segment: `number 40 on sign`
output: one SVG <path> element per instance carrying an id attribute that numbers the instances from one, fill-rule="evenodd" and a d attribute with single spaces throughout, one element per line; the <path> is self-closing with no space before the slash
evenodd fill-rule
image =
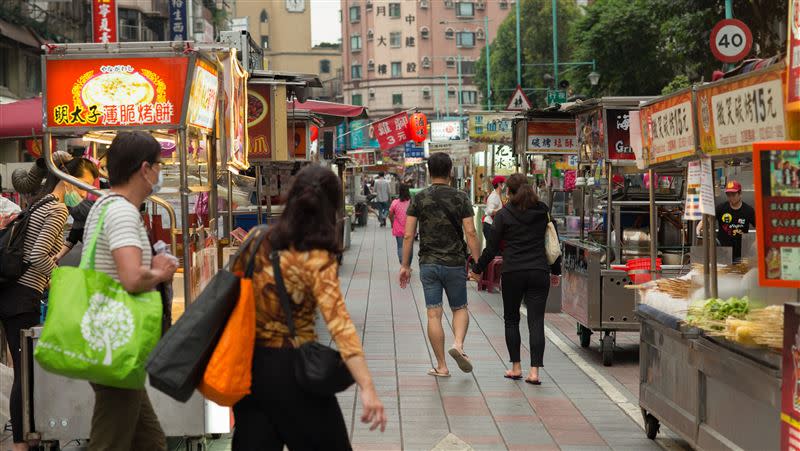
<path id="1" fill-rule="evenodd" d="M 748 26 L 741 21 L 736 19 L 724 19 L 716 24 L 712 31 L 710 38 L 710 44 L 713 55 L 719 60 L 725 63 L 735 63 L 744 59 L 751 52 L 753 40 L 751 31 Z"/>

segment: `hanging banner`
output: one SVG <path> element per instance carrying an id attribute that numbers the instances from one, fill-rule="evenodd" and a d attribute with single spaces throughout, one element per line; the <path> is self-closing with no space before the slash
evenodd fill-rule
<path id="1" fill-rule="evenodd" d="M 226 133 L 228 146 L 225 162 L 230 167 L 240 170 L 245 170 L 249 168 L 248 158 L 247 125 L 248 119 L 247 109 L 246 86 L 247 74 L 233 51 L 223 62 L 224 71 L 223 72 L 225 101 L 224 126 L 224 132 Z"/>
<path id="2" fill-rule="evenodd" d="M 769 69 L 750 73 L 727 81 L 698 88 L 697 95 L 699 133 L 701 150 L 708 156 L 720 156 L 751 152 L 753 143 L 761 141 L 777 141 L 786 139 L 786 121 L 784 109 L 783 65 L 776 65 Z"/>
<path id="3" fill-rule="evenodd" d="M 800 110 L 800 0 L 789 0 L 789 21 L 787 29 L 788 31 L 788 48 L 787 52 L 789 65 L 787 69 L 788 80 L 787 83 L 787 108 L 791 111 L 796 111 Z"/>
<path id="4" fill-rule="evenodd" d="M 97 128 L 121 126 L 178 125 L 181 117 L 188 62 L 187 57 L 171 57 L 167 58 L 115 58 L 55 60 L 49 59 L 45 62 L 46 79 L 45 100 L 44 105 L 47 128 L 74 127 L 93 127 Z"/>
<path id="5" fill-rule="evenodd" d="M 92 0 L 92 20 L 93 42 L 106 44 L 109 43 L 118 42 L 118 17 L 117 4 L 116 0 Z"/>
<path id="6" fill-rule="evenodd" d="M 775 286 L 791 288 L 800 288 L 800 141 L 784 141 L 782 142 L 767 142 L 754 144 L 753 154 L 756 210 L 756 215 L 759 274 L 759 281 L 762 286 Z"/>
<path id="7" fill-rule="evenodd" d="M 189 100 L 187 115 L 187 124 L 198 128 L 207 132 L 213 128 L 215 120 L 218 90 L 218 71 L 214 66 L 203 60 L 198 59 L 195 65 L 193 80 Z"/>
<path id="8" fill-rule="evenodd" d="M 528 121 L 527 132 L 527 151 L 539 154 L 552 154 L 577 153 L 579 148 L 576 130 L 576 123 L 572 121 L 539 120 L 535 119 Z"/>
<path id="9" fill-rule="evenodd" d="M 189 0 L 169 0 L 169 35 L 171 40 L 176 41 L 183 41 L 188 40 L 187 5 Z"/>
<path id="10" fill-rule="evenodd" d="M 470 113 L 468 124 L 469 128 L 468 132 L 470 141 L 493 144 L 512 144 L 512 129 L 513 115 L 506 113 L 477 112 L 479 113 Z"/>
<path id="11" fill-rule="evenodd" d="M 712 163 L 710 158 L 703 158 L 696 161 L 692 161 L 688 163 L 687 177 L 687 191 L 684 216 L 684 221 L 698 221 L 702 219 L 702 215 L 715 215 L 715 209 L 713 184 Z"/>
<path id="12" fill-rule="evenodd" d="M 643 106 L 640 111 L 641 140 L 642 144 L 643 158 L 651 165 L 663 163 L 676 160 L 694 155 L 696 151 L 693 100 L 691 90 L 687 90 L 659 101 Z"/>
<path id="13" fill-rule="evenodd" d="M 636 160 L 631 145 L 631 111 L 627 110 L 621 110 L 609 109 L 605 111 L 606 116 L 607 136 L 607 145 L 608 159 L 613 160 Z"/>
<path id="14" fill-rule="evenodd" d="M 403 112 L 384 119 L 373 124 L 375 134 L 381 150 L 388 150 L 394 147 L 402 145 L 411 139 L 407 131 L 408 119 L 407 113 Z"/>
<path id="15" fill-rule="evenodd" d="M 250 162 L 263 162 L 271 159 L 271 128 L 270 87 L 266 85 L 252 84 L 248 86 L 247 94 L 248 140 L 248 158 Z"/>
<path id="16" fill-rule="evenodd" d="M 347 125 L 344 121 L 337 125 L 336 130 L 336 140 L 335 153 L 338 155 L 342 154 L 343 151 L 346 147 Z"/>
<path id="17" fill-rule="evenodd" d="M 377 140 L 374 136 L 373 127 L 368 120 L 360 119 L 358 120 L 354 120 L 350 122 L 350 126 L 351 132 L 349 136 L 351 149 L 357 149 L 367 147 L 379 148 L 379 144 Z"/>

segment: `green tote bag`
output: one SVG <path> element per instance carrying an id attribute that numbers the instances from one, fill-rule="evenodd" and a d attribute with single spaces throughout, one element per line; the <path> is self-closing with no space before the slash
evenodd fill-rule
<path id="1" fill-rule="evenodd" d="M 54 270 L 48 298 L 48 312 L 41 336 L 35 348 L 34 356 L 39 364 L 47 371 L 68 377 L 119 388 L 140 389 L 144 387 L 146 375 L 145 362 L 161 336 L 162 304 L 160 294 L 155 291 L 133 295 L 127 292 L 122 285 L 107 274 L 93 270 L 98 236 L 102 230 L 107 210 L 114 201 L 103 204 L 98 222 L 79 267 L 60 267 Z"/>

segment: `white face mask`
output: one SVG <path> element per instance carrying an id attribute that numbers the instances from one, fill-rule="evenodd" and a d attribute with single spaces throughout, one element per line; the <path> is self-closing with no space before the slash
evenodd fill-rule
<path id="1" fill-rule="evenodd" d="M 163 170 L 159 170 L 161 171 L 158 171 L 157 181 L 153 184 L 151 186 L 151 194 L 157 194 L 161 189 L 163 185 Z"/>

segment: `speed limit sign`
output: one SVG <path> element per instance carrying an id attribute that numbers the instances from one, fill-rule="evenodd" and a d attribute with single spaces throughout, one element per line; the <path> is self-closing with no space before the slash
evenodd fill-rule
<path id="1" fill-rule="evenodd" d="M 748 26 L 741 21 L 736 19 L 724 19 L 716 24 L 711 33 L 710 42 L 712 53 L 719 60 L 725 63 L 734 63 L 742 60 L 748 55 L 752 47 L 752 34 Z"/>

